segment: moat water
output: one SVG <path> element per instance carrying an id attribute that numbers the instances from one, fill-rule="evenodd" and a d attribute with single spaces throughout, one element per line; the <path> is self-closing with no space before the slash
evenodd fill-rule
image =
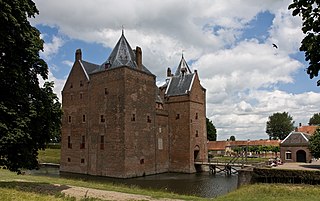
<path id="1" fill-rule="evenodd" d="M 167 173 L 142 177 L 127 179 L 117 179 L 113 178 L 92 176 L 76 174 L 66 174 L 60 175 L 58 168 L 52 168 L 46 167 L 39 170 L 34 170 L 29 172 L 30 174 L 37 175 L 45 175 L 54 177 L 75 178 L 79 178 L 90 181 L 109 182 L 123 184 L 130 186 L 138 186 L 142 188 L 151 189 L 159 189 L 164 191 L 173 192 L 180 194 L 193 195 L 201 197 L 211 198 L 226 194 L 231 191 L 234 191 L 237 187 L 238 178 L 237 175 L 227 176 L 223 174 L 212 175 L 207 172 L 191 174 Z"/>

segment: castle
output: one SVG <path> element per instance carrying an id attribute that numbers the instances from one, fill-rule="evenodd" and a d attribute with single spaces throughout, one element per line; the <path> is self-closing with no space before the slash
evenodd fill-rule
<path id="1" fill-rule="evenodd" d="M 196 171 L 194 161 L 207 161 L 206 104 L 206 90 L 201 86 L 197 71 L 191 72 L 183 56 L 174 74 L 171 73 L 171 69 L 167 68 L 167 81 L 162 87 L 156 87 L 156 77 L 142 64 L 142 51 L 140 47 L 132 50 L 122 31 L 122 35 L 106 61 L 102 65 L 93 64 L 82 59 L 82 53 L 80 49 L 76 50 L 74 63 L 62 92 L 62 104 L 63 110 L 60 171 L 93 175 L 126 178 L 168 172 L 175 172 L 192 173 Z"/>

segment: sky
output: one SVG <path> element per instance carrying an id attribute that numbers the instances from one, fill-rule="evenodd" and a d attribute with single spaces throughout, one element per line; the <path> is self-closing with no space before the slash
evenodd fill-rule
<path id="1" fill-rule="evenodd" d="M 162 85 L 166 77 L 166 70 L 169 66 L 174 72 L 180 61 L 182 52 L 192 71 L 197 69 L 202 86 L 206 88 L 207 109 L 206 114 L 216 127 L 218 140 L 226 140 L 233 135 L 239 140 L 267 139 L 266 124 L 268 117 L 277 112 L 287 112 L 292 116 L 296 127 L 300 123 L 305 126 L 314 113 L 320 112 L 320 87 L 315 86 L 317 79 L 310 79 L 305 71 L 307 64 L 304 60 L 304 53 L 299 51 L 300 43 L 304 36 L 301 30 L 301 18 L 293 17 L 287 8 L 291 0 L 200 0 L 150 0 L 146 1 L 130 0 L 93 0 L 89 1 L 81 0 L 58 0 L 52 1 L 34 0 L 40 14 L 30 20 L 32 25 L 40 30 L 42 38 L 45 42 L 44 49 L 40 54 L 49 65 L 49 80 L 55 82 L 54 90 L 61 100 L 61 91 L 73 64 L 76 49 L 81 48 L 83 60 L 98 64 L 102 64 L 108 57 L 121 35 L 122 27 L 128 41 L 133 49 L 137 46 L 142 48 L 144 65 L 157 77 L 157 84 Z M 278 48 L 272 47 L 275 43 Z"/>

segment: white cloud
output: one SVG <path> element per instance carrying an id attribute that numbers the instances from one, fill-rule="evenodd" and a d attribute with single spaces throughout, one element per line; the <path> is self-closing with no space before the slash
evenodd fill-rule
<path id="1" fill-rule="evenodd" d="M 44 59 L 49 60 L 51 59 L 51 57 L 58 53 L 59 49 L 64 43 L 63 39 L 60 38 L 56 36 L 53 36 L 52 38 L 52 42 L 50 43 L 44 43 L 44 47 L 43 52 L 40 52 L 40 57 L 41 55 Z"/>
<path id="2" fill-rule="evenodd" d="M 303 65 L 289 55 L 296 53 L 303 35 L 301 31 L 301 20 L 297 17 L 292 17 L 287 8 L 291 0 L 278 1 L 262 0 L 230 0 L 222 1 L 216 0 L 208 1 L 204 0 L 192 1 L 179 0 L 121 1 L 111 0 L 107 1 L 101 0 L 90 1 L 68 0 L 44 1 L 36 0 L 35 2 L 40 12 L 40 16 L 33 20 L 33 24 L 42 24 L 59 28 L 59 34 L 83 41 L 98 43 L 110 48 L 114 47 L 121 33 L 121 26 L 124 25 L 126 37 L 134 49 L 136 45 L 142 47 L 144 64 L 157 76 L 158 82 L 162 82 L 165 76 L 167 67 L 171 67 L 174 72 L 179 62 L 183 49 L 186 59 L 194 61 L 191 67 L 198 70 L 202 84 L 207 90 L 207 114 L 213 121 L 218 130 L 218 139 L 226 139 L 233 134 L 238 139 L 254 139 L 267 138 L 265 131 L 265 124 L 268 118 L 272 113 L 286 111 L 293 116 L 296 122 L 306 123 L 313 113 L 319 112 L 319 93 L 309 92 L 296 94 L 277 89 L 281 84 L 294 83 L 293 76 Z M 249 26 L 249 22 L 256 18 L 257 13 L 267 11 L 275 15 L 269 31 L 269 35 L 265 33 L 266 41 L 250 40 L 239 41 L 245 29 Z M 50 59 L 50 55 L 54 55 L 63 44 L 63 39 L 54 36 L 52 42 L 45 46 L 45 57 Z M 57 95 L 62 88 L 63 80 L 57 80 Z M 66 60 L 61 62 L 70 66 L 74 63 Z M 273 48 L 271 43 L 276 43 L 279 49 Z M 54 78 L 51 73 L 48 77 Z"/>

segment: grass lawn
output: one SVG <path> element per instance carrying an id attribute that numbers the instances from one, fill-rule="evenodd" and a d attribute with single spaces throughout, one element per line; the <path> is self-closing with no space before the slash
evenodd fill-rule
<path id="1" fill-rule="evenodd" d="M 215 201 L 320 201 L 320 186 L 303 185 L 285 184 L 253 184 L 255 185 L 244 186 L 239 189 L 224 196 L 216 198 Z"/>
<path id="2" fill-rule="evenodd" d="M 41 150 L 39 151 L 38 160 L 41 163 L 54 163 L 59 164 L 60 162 L 60 149 L 53 149 L 47 148 L 49 149 Z"/>
<path id="3" fill-rule="evenodd" d="M 308 201 L 315 201 L 320 200 L 320 186 L 284 184 L 255 184 L 242 187 L 239 189 L 221 197 L 209 199 L 191 196 L 179 195 L 173 193 L 142 189 L 137 187 L 132 187 L 107 183 L 80 180 L 74 179 L 54 178 L 42 176 L 20 175 L 4 170 L 0 170 L 0 194 L 1 200 L 48 200 L 46 201 L 55 200 L 73 200 L 73 198 L 63 197 L 60 193 L 62 189 L 66 188 L 66 185 L 79 186 L 104 190 L 108 190 L 143 195 L 148 195 L 157 198 L 171 198 L 185 200 L 197 200 L 202 201 L 202 200 L 225 201 L 301 201 L 299 200 Z M 55 184 L 60 184 L 60 186 L 54 185 Z M 20 197 L 24 199 L 19 199 Z"/>

